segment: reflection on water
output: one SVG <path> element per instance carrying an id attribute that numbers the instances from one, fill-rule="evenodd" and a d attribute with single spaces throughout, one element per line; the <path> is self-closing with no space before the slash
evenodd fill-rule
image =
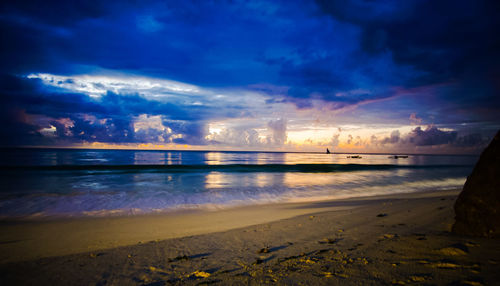
<path id="1" fill-rule="evenodd" d="M 218 172 L 211 172 L 205 176 L 205 188 L 210 189 L 218 188 L 222 188 L 225 187 L 228 181 L 231 177 L 231 176 Z"/>
<path id="2" fill-rule="evenodd" d="M 252 187 L 261 188 L 275 186 L 283 184 L 285 173 L 250 173 L 240 174 L 217 172 L 211 172 L 205 175 L 205 183 L 204 187 L 207 189 L 230 188 Z"/>
<path id="3" fill-rule="evenodd" d="M 292 153 L 254 152 L 178 151 L 154 151 L 132 150 L 74 150 L 34 149 L 0 149 L 0 165 L 26 165 L 30 166 L 37 165 L 100 165 L 104 164 L 115 165 L 152 164 L 185 165 L 216 165 L 239 164 L 356 164 L 381 164 L 404 165 L 472 165 L 477 161 L 477 156 L 445 156 L 411 155 L 407 158 L 395 159 L 388 155 L 361 154 L 362 159 L 348 158 L 347 154 Z"/>
<path id="4" fill-rule="evenodd" d="M 90 168 L 34 171 L 11 171 L 7 168 L 0 172 L 1 187 L 0 192 L 0 217 L 20 216 L 37 214 L 54 215 L 75 215 L 113 212 L 117 210 L 134 210 L 133 213 L 193 207 L 215 206 L 220 207 L 302 200 L 327 199 L 399 192 L 409 192 L 422 190 L 461 187 L 477 158 L 469 156 L 412 156 L 402 159 L 391 158 L 387 155 L 362 155 L 361 159 L 348 158 L 345 154 L 278 153 L 240 152 L 215 152 L 88 150 L 17 150 L 1 151 L 1 165 L 180 165 L 188 167 L 192 165 L 230 165 L 234 164 L 275 165 L 271 168 L 249 168 L 252 172 L 229 166 L 216 171 L 204 168 L 187 168 L 183 171 L 159 168 L 154 170 L 129 168 L 100 170 Z M 367 164 L 416 165 L 422 168 L 387 169 L 374 167 L 369 170 L 350 169 L 346 171 L 325 173 L 311 172 L 284 172 L 281 164 Z M 459 165 L 454 167 L 432 167 L 436 165 Z"/>
<path id="5" fill-rule="evenodd" d="M 149 164 L 161 164 L 161 165 L 165 164 L 166 160 L 165 159 L 165 155 L 170 155 L 169 153 L 151 152 L 134 152 L 134 164 L 138 165 Z"/>
<path id="6" fill-rule="evenodd" d="M 209 152 L 205 154 L 205 161 L 207 165 L 218 165 L 222 164 L 222 156 L 220 152 Z"/>

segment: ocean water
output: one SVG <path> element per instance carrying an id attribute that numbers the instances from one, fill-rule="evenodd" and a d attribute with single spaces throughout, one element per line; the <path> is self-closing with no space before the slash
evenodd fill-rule
<path id="1" fill-rule="evenodd" d="M 99 150 L 26 149 L 1 149 L 0 154 L 0 219 L 59 217 L 124 215 L 174 211 L 184 209 L 215 209 L 245 205 L 347 198 L 352 197 L 461 188 L 478 158 L 474 156 L 410 155 L 406 158 L 393 159 L 388 155 L 360 154 L 361 158 L 348 158 L 349 154 L 244 152 Z"/>

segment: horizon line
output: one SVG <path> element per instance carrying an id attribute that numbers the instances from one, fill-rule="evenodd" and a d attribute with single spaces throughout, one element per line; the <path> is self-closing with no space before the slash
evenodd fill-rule
<path id="1" fill-rule="evenodd" d="M 339 152 L 329 151 L 332 153 L 328 154 L 326 152 L 312 151 L 282 151 L 278 150 L 274 151 L 266 150 L 210 150 L 166 149 L 145 149 L 123 148 L 103 148 L 81 147 L 41 146 L 0 146 L 0 149 L 48 149 L 71 150 L 102 150 L 125 151 L 144 151 L 167 152 L 223 152 L 246 153 L 290 153 L 313 154 L 323 154 L 327 155 L 346 154 L 379 155 L 410 155 L 414 156 L 418 155 L 433 156 L 478 156 L 482 153 L 403 153 L 399 152 L 395 153 L 377 152 Z"/>

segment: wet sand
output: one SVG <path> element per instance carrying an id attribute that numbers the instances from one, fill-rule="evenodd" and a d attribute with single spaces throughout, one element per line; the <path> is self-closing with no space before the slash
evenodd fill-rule
<path id="1" fill-rule="evenodd" d="M 153 285 L 187 284 L 258 285 L 265 283 L 319 285 L 404 285 L 408 284 L 427 285 L 496 285 L 500 279 L 500 240 L 495 240 L 457 236 L 449 232 L 454 217 L 453 204 L 460 190 L 452 190 L 317 202 L 256 206 L 218 211 L 152 215 L 148 216 L 23 222 L 3 222 L 0 244 L 0 279 L 10 284 L 23 285 Z"/>

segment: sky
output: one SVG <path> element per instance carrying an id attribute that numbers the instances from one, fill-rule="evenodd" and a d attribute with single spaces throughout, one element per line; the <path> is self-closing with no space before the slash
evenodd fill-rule
<path id="1" fill-rule="evenodd" d="M 0 147 L 136 148 L 141 149 L 304 151 L 324 152 L 328 148 L 334 152 L 478 154 L 500 128 L 500 15 L 499 1 L 354 0 L 308 1 L 63 1 L 22 1 L 3 1 L 0 5 Z"/>

